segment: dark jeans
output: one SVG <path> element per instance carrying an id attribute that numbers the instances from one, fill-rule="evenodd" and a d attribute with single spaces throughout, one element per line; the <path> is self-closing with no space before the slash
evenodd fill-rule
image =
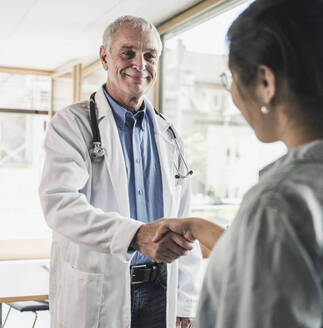
<path id="1" fill-rule="evenodd" d="M 166 328 L 166 300 L 167 278 L 167 268 L 158 274 L 158 276 L 155 281 L 131 286 L 131 328 Z"/>

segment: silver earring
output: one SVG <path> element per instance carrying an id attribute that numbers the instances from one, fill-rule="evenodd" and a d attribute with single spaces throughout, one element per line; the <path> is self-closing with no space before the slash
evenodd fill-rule
<path id="1" fill-rule="evenodd" d="M 269 113 L 269 109 L 264 105 L 263 106 L 262 105 L 260 109 L 263 114 L 268 114 Z"/>

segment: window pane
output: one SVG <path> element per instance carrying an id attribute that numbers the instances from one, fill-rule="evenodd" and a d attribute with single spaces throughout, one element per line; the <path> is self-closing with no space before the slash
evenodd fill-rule
<path id="1" fill-rule="evenodd" d="M 227 29 L 240 12 L 251 2 L 249 2 L 227 11 L 191 29 L 172 37 L 167 38 L 164 45 L 163 76 L 163 90 L 162 109 L 166 116 L 174 123 L 184 140 L 187 159 L 195 174 L 192 176 L 193 206 L 194 215 L 199 215 L 210 219 L 221 218 L 231 221 L 234 217 L 244 194 L 258 179 L 258 170 L 284 153 L 286 149 L 282 143 L 268 144 L 259 143 L 253 132 L 232 102 L 231 94 L 226 90 L 221 75 L 227 68 L 227 50 L 225 39 Z"/>
<path id="2" fill-rule="evenodd" d="M 45 76 L 24 75 L 3 73 L 0 72 L 0 108 L 30 109 L 48 110 L 50 105 L 50 87 L 51 82 L 49 77 Z"/>
<path id="3" fill-rule="evenodd" d="M 71 104 L 72 104 L 73 100 L 73 80 L 70 78 L 55 78 L 53 82 L 53 110 L 56 112 L 62 109 Z"/>
<path id="4" fill-rule="evenodd" d="M 45 132 L 44 128 L 47 120 L 47 116 L 42 115 L 0 114 L 0 121 L 0 214 L 1 220 L 0 239 L 40 238 L 49 236 L 49 232 L 42 215 L 38 195 L 38 188 L 43 161 L 44 156 L 42 146 Z"/>
<path id="5" fill-rule="evenodd" d="M 0 113 L 0 216 L 1 220 L 0 239 L 48 238 L 50 234 L 43 217 L 38 197 L 38 188 L 44 155 L 42 149 L 48 116 L 43 115 Z M 5 74 L 0 73 L 0 107 L 18 109 L 33 109 L 48 110 L 50 105 L 50 78 L 40 76 Z"/>

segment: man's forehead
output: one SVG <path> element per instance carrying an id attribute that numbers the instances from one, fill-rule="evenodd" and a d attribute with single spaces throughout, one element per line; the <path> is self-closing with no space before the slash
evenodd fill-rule
<path id="1" fill-rule="evenodd" d="M 136 27 L 129 25 L 123 25 L 118 28 L 113 37 L 113 43 L 118 44 L 118 48 L 137 48 L 140 46 L 141 49 L 144 45 L 144 48 L 152 50 L 157 51 L 158 45 L 155 34 L 152 30 L 148 28 L 144 29 Z"/>
<path id="2" fill-rule="evenodd" d="M 138 50 L 138 46 L 130 44 L 124 44 L 120 46 L 121 49 L 128 50 Z M 149 44 L 146 48 L 145 46 L 143 50 L 153 52 L 157 52 L 157 48 L 155 47 L 149 47 Z"/>

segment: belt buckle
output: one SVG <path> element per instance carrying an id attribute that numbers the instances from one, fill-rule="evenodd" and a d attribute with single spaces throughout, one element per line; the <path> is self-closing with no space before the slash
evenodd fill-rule
<path id="1" fill-rule="evenodd" d="M 148 266 L 145 264 L 141 265 L 135 265 L 130 267 L 130 273 L 131 283 L 132 285 L 141 284 L 145 282 L 143 281 L 132 281 L 132 278 L 136 276 L 134 272 L 134 269 L 141 268 L 145 268 Z"/>

